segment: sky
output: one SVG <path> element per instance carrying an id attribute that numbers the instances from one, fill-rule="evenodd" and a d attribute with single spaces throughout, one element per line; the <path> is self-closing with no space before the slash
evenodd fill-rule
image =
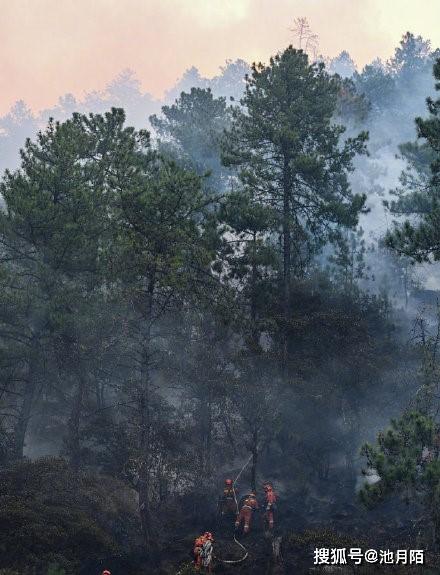
<path id="1" fill-rule="evenodd" d="M 80 99 L 87 92 L 101 89 L 125 68 L 133 69 L 139 79 L 143 90 L 158 98 L 173 85 L 186 69 L 194 65 L 206 76 L 213 76 L 227 59 L 268 62 L 269 57 L 295 40 L 291 28 L 296 17 L 307 17 L 312 29 L 319 37 L 319 52 L 332 58 L 346 48 L 360 68 L 378 56 L 385 60 L 391 56 L 403 33 L 409 30 L 430 39 L 434 47 L 440 46 L 440 0 L 30 0 L 0 0 L 1 26 L 0 75 L 0 114 L 6 112 L 15 101 L 22 99 L 35 111 L 55 104 L 59 96 L 70 92 Z"/>

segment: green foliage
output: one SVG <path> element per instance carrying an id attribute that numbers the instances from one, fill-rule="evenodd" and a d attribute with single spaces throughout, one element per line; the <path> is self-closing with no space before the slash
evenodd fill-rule
<path id="1" fill-rule="evenodd" d="M 336 109 L 338 120 L 344 123 L 345 125 L 350 124 L 357 126 L 365 122 L 370 110 L 371 105 L 364 93 L 358 90 L 354 81 L 350 78 L 343 78 L 341 82 Z"/>
<path id="2" fill-rule="evenodd" d="M 398 75 L 398 79 L 402 83 L 410 79 L 414 79 L 415 72 L 419 72 L 428 64 L 430 53 L 430 40 L 425 40 L 420 36 L 416 36 L 410 32 L 406 32 L 403 36 L 399 46 L 396 48 L 395 53 L 389 64 L 389 69 L 394 75 Z"/>
<path id="3" fill-rule="evenodd" d="M 351 171 L 353 156 L 364 151 L 366 134 L 341 142 L 345 128 L 332 122 L 341 88 L 341 79 L 326 74 L 323 65 L 309 64 L 306 53 L 290 48 L 272 58 L 269 65 L 255 64 L 247 81 L 246 92 L 242 102 L 244 107 L 234 109 L 233 124 L 225 141 L 224 160 L 227 165 L 238 166 L 241 182 L 256 203 L 271 207 L 273 218 L 272 231 L 276 233 L 282 225 L 293 232 L 288 239 L 293 253 L 297 253 L 301 245 L 321 245 L 330 237 L 333 223 L 349 227 L 355 225 L 359 213 L 363 208 L 365 198 L 351 193 L 347 175 Z"/>
<path id="4" fill-rule="evenodd" d="M 151 124 L 161 139 L 161 149 L 168 153 L 173 155 L 186 166 L 194 170 L 200 175 L 208 174 L 213 175 L 207 184 L 211 190 L 218 193 L 219 189 L 223 186 L 226 173 L 220 162 L 220 146 L 224 131 L 230 124 L 230 113 L 224 97 L 215 98 L 210 89 L 191 88 L 190 94 L 183 92 L 173 105 L 162 107 L 162 117 L 155 115 L 150 117 Z"/>
<path id="5" fill-rule="evenodd" d="M 32 573 L 34 569 L 40 570 L 49 563 L 53 565 L 49 572 L 55 574 L 76 572 L 81 563 L 116 553 L 127 544 L 127 534 L 131 545 L 135 545 L 137 541 L 136 504 L 132 493 L 116 480 L 103 476 L 93 476 L 86 473 L 74 474 L 64 461 L 55 459 L 43 459 L 32 463 L 24 462 L 0 472 L 0 521 L 1 527 L 0 546 L 1 554 L 0 567 L 18 569 L 23 573 Z"/>
<path id="6" fill-rule="evenodd" d="M 390 106 L 393 102 L 395 95 L 395 80 L 392 75 L 387 72 L 381 62 L 376 62 L 365 66 L 361 73 L 355 72 L 353 76 L 353 81 L 358 93 L 363 94 L 371 104 L 373 111 L 377 113 Z"/>
<path id="7" fill-rule="evenodd" d="M 422 145 L 408 145 L 402 149 L 409 161 L 412 171 L 404 173 L 401 180 L 403 185 L 401 189 L 397 191 L 398 200 L 391 205 L 391 210 L 396 213 L 411 214 L 418 216 L 418 220 L 407 220 L 402 224 L 395 224 L 394 229 L 388 233 L 386 240 L 388 245 L 399 253 L 412 257 L 415 261 L 428 261 L 432 258 L 437 261 L 440 257 L 440 243 L 438 234 L 440 218 L 439 200 L 440 170 L 440 99 L 435 101 L 428 97 L 427 103 L 430 115 L 428 119 L 416 118 L 418 135 L 423 141 Z M 440 81 L 440 62 L 438 59 L 433 69 L 436 80 Z M 428 164 L 431 172 L 428 180 L 427 171 Z M 440 82 L 436 84 L 436 89 L 440 89 Z"/>
<path id="8" fill-rule="evenodd" d="M 365 261 L 366 247 L 365 241 L 363 237 L 364 233 L 362 227 L 354 232 L 349 231 L 339 236 L 336 241 L 335 253 L 329 257 L 329 260 L 334 266 L 333 274 L 336 282 L 343 287 L 343 289 L 349 292 L 355 290 L 357 285 L 357 280 L 366 278 L 367 268 Z"/>
<path id="9" fill-rule="evenodd" d="M 290 382 L 290 399 L 282 402 L 278 440 L 283 456 L 277 464 L 277 473 L 289 475 L 289 468 L 295 460 L 299 462 L 298 473 L 308 469 L 306 483 L 326 481 L 331 473 L 329 466 L 334 460 L 336 452 L 345 459 L 344 479 L 352 490 L 356 479 L 354 460 L 365 433 L 362 422 L 367 409 L 369 418 L 379 417 L 383 406 L 376 399 L 381 396 L 383 402 L 394 401 L 395 396 L 407 393 L 401 383 L 384 378 L 383 373 L 389 370 L 396 371 L 396 379 L 400 379 L 399 363 L 401 359 L 395 341 L 389 336 L 392 325 L 387 318 L 386 301 L 355 291 L 338 291 L 321 277 L 321 283 L 307 282 L 293 290 L 292 297 L 295 301 L 288 326 L 291 361 L 295 368 Z"/>
<path id="10" fill-rule="evenodd" d="M 244 297 L 244 302 L 249 302 L 251 311 L 249 318 L 252 324 L 250 328 L 255 333 L 263 328 L 265 308 L 269 290 L 273 289 L 274 281 L 274 275 L 279 265 L 279 256 L 276 245 L 271 240 L 269 235 L 277 216 L 270 207 L 258 202 L 252 194 L 245 191 L 228 193 L 223 201 L 218 214 L 218 219 L 222 226 L 222 244 L 219 250 L 216 268 L 229 282 L 236 283 L 241 287 L 240 295 Z"/>
<path id="11" fill-rule="evenodd" d="M 206 203 L 202 193 L 199 177 L 162 158 L 155 158 L 140 171 L 125 181 L 125 187 L 119 196 L 120 208 L 115 214 L 117 227 L 111 256 L 114 264 L 113 269 L 121 272 L 126 283 L 134 282 L 141 271 L 147 279 L 154 279 L 160 287 L 166 290 L 176 287 L 179 283 L 192 281 L 191 275 L 196 269 L 197 264 L 207 266 L 210 260 L 209 251 L 203 251 L 202 245 L 203 229 L 200 225 Z M 126 265 L 127 258 L 131 259 L 130 267 Z"/>
<path id="12" fill-rule="evenodd" d="M 400 358 L 387 299 L 363 294 L 354 284 L 366 274 L 362 230 L 354 231 L 366 197 L 352 192 L 349 180 L 356 154 L 365 152 L 366 133 L 350 139 L 335 117 L 352 124 L 363 120 L 368 106 L 350 81 L 329 75 L 321 64 L 310 64 L 305 53 L 289 48 L 265 65 L 253 65 L 241 106 L 229 110 L 225 98 L 215 98 L 209 90 L 192 89 L 150 120 L 161 142 L 154 148 L 147 133 L 126 127 L 124 111 L 115 109 L 103 116 L 75 114 L 64 123 L 50 122 L 46 130 L 24 146 L 21 169 L 5 175 L 1 189 L 6 205 L 0 216 L 0 361 L 2 420 L 0 432 L 0 568 L 73 573 L 87 556 L 92 570 L 104 560 L 133 550 L 140 534 L 151 561 L 194 526 L 204 521 L 218 470 L 232 469 L 250 451 L 253 461 L 240 480 L 257 485 L 262 475 L 285 482 L 287 492 L 303 480 L 309 493 L 320 490 L 331 476 L 333 486 L 348 483 L 353 494 L 356 449 L 371 421 L 388 410 L 377 398 L 387 396 L 393 402 L 403 388 L 384 375 L 395 371 Z M 40 448 L 68 456 L 63 460 L 22 461 L 23 452 L 35 458 Z M 316 256 L 327 242 L 335 243 L 330 274 Z M 435 485 L 437 469 L 431 466 L 425 485 Z M 220 146 L 229 170 L 220 165 Z M 425 150 L 410 151 L 421 160 Z"/>
<path id="13" fill-rule="evenodd" d="M 440 492 L 440 463 L 438 459 L 438 428 L 432 417 L 416 411 L 408 411 L 399 418 L 391 420 L 391 427 L 378 435 L 376 445 L 365 444 L 362 449 L 362 454 L 366 457 L 369 468 L 377 472 L 379 480 L 372 484 L 365 484 L 360 492 L 361 501 L 368 507 L 372 507 L 394 494 L 402 496 L 407 502 L 423 504 L 427 513 L 437 526 L 439 520 L 438 507 Z"/>

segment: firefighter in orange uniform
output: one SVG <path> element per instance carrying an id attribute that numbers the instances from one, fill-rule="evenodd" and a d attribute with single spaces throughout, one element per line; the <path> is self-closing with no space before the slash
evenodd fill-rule
<path id="1" fill-rule="evenodd" d="M 237 517 L 235 524 L 235 528 L 238 529 L 243 522 L 244 524 L 243 531 L 246 535 L 249 532 L 253 511 L 258 510 L 259 506 L 254 492 L 250 492 L 244 499 L 242 503 L 241 509 Z"/>
<path id="2" fill-rule="evenodd" d="M 225 479 L 225 485 L 222 495 L 219 502 L 219 511 L 222 516 L 230 514 L 236 514 L 236 507 L 237 509 L 236 501 L 236 497 L 235 493 L 232 479 Z"/>
<path id="3" fill-rule="evenodd" d="M 194 565 L 196 570 L 200 570 L 200 568 L 202 564 L 201 554 L 204 542 L 205 542 L 204 535 L 200 535 L 195 539 L 194 546 Z"/>
<path id="4" fill-rule="evenodd" d="M 213 546 L 214 538 L 210 532 L 206 532 L 203 534 L 196 538 L 194 544 L 194 566 L 196 571 L 200 571 L 201 567 L 205 567 L 208 573 L 212 573 L 212 564 Z"/>
<path id="5" fill-rule="evenodd" d="M 203 538 L 204 536 L 204 541 L 200 555 L 201 559 L 201 565 L 205 568 L 207 573 L 212 574 L 213 545 L 214 541 L 213 535 L 209 532 L 205 532 Z"/>
<path id="6" fill-rule="evenodd" d="M 265 482 L 263 485 L 265 493 L 265 519 L 270 530 L 272 530 L 274 525 L 274 512 L 276 508 L 276 504 L 277 498 L 272 486 L 269 482 Z"/>

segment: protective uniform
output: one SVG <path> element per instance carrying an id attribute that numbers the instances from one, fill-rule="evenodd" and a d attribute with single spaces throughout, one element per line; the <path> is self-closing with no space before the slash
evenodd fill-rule
<path id="1" fill-rule="evenodd" d="M 274 523 L 274 512 L 276 509 L 276 504 L 277 498 L 275 493 L 271 484 L 265 482 L 264 486 L 265 496 L 265 519 L 267 522 L 269 529 L 273 529 Z"/>
<path id="2" fill-rule="evenodd" d="M 206 532 L 202 535 L 201 535 L 195 539 L 194 548 L 194 560 L 195 570 L 199 571 L 202 566 L 206 568 L 208 573 L 211 573 L 212 566 L 213 544 L 214 538 L 210 532 Z"/>
<path id="3" fill-rule="evenodd" d="M 205 542 L 205 538 L 204 535 L 201 535 L 195 539 L 194 546 L 194 561 L 195 569 L 199 571 L 202 564 L 202 559 L 201 555 L 203 546 Z"/>
<path id="4" fill-rule="evenodd" d="M 212 572 L 212 566 L 213 546 L 214 538 L 210 532 L 205 532 L 204 537 L 204 541 L 200 555 L 202 564 L 204 568 L 206 568 L 207 572 L 210 573 Z"/>
<path id="5" fill-rule="evenodd" d="M 237 517 L 235 524 L 236 529 L 238 529 L 243 521 L 244 524 L 243 533 L 249 533 L 251 521 L 253 511 L 259 509 L 258 502 L 256 498 L 255 493 L 252 492 L 248 495 L 247 495 L 243 501 L 241 509 Z"/>
<path id="6" fill-rule="evenodd" d="M 221 515 L 231 514 L 235 514 L 237 509 L 236 501 L 236 497 L 234 489 L 233 482 L 231 479 L 225 479 L 225 486 L 219 503 L 219 507 Z"/>

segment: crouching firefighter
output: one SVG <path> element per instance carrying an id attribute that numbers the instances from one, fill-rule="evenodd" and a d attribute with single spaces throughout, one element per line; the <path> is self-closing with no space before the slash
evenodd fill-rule
<path id="1" fill-rule="evenodd" d="M 263 485 L 265 493 L 265 515 L 264 515 L 266 523 L 269 529 L 272 530 L 274 526 L 274 513 L 276 510 L 276 505 L 277 497 L 273 489 L 273 487 L 269 482 L 265 482 Z"/>
<path id="2" fill-rule="evenodd" d="M 212 573 L 213 544 L 214 539 L 210 532 L 205 532 L 204 534 L 196 538 L 194 546 L 194 563 L 196 571 L 198 571 L 203 567 L 205 568 L 207 573 Z"/>
<path id="3" fill-rule="evenodd" d="M 239 513 L 236 520 L 235 524 L 235 528 L 238 529 L 243 522 L 244 524 L 243 531 L 246 535 L 249 531 L 253 512 L 259 509 L 258 501 L 257 501 L 255 493 L 251 492 L 244 499 Z"/>
<path id="4" fill-rule="evenodd" d="M 225 484 L 222 495 L 219 501 L 219 513 L 221 516 L 228 515 L 234 515 L 237 513 L 237 509 L 236 496 L 234 488 L 232 479 L 226 479 Z"/>

